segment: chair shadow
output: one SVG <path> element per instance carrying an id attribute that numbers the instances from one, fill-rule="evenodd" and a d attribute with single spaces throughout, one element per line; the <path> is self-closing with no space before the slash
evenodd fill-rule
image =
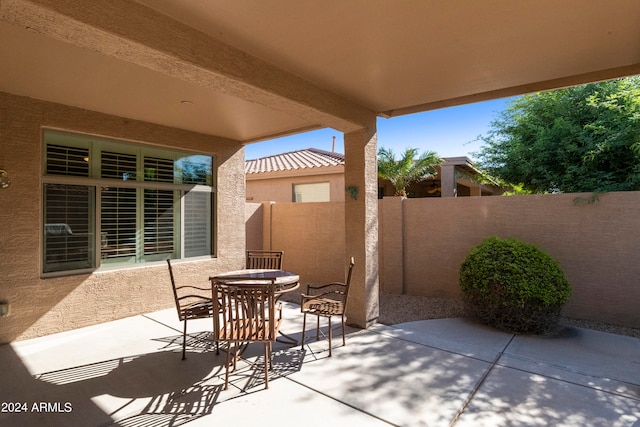
<path id="1" fill-rule="evenodd" d="M 301 371 L 306 354 L 306 350 L 298 346 L 294 347 L 281 349 L 273 353 L 274 361 L 272 369 L 275 374 L 279 377 L 285 377 Z"/>
<path id="2" fill-rule="evenodd" d="M 210 414 L 218 401 L 223 385 L 218 376 L 224 370 L 224 355 L 217 356 L 215 352 L 191 351 L 187 353 L 187 360 L 182 361 L 180 351 L 161 351 L 112 359 L 99 362 L 35 375 L 35 379 L 54 388 L 59 399 L 75 402 L 95 396 L 107 395 L 119 398 L 107 411 L 113 422 L 100 424 L 104 426 L 143 427 L 178 426 Z M 166 341 L 171 342 L 172 338 L 168 337 Z M 181 342 L 178 347 L 181 351 Z"/>
<path id="3" fill-rule="evenodd" d="M 161 397 L 156 397 L 138 414 L 127 417 L 110 424 L 110 426 L 129 427 L 150 427 L 179 426 L 188 423 L 212 413 L 213 408 L 217 401 L 222 388 L 222 385 L 197 385 L 181 391 L 170 393 L 165 399 Z"/>
<path id="4" fill-rule="evenodd" d="M 187 334 L 186 347 L 191 351 L 200 351 L 207 352 L 215 350 L 215 343 L 213 340 L 213 332 L 202 331 L 204 332 L 191 333 Z M 181 349 L 183 336 L 181 334 L 165 337 L 155 338 L 152 340 L 167 344 L 161 349 L 177 348 Z"/>
<path id="5" fill-rule="evenodd" d="M 236 369 L 230 372 L 229 383 L 238 389 L 243 393 L 248 393 L 262 391 L 264 387 L 264 357 L 261 343 L 251 343 L 250 346 L 261 351 L 257 354 L 253 354 L 253 351 L 243 352 L 242 363 L 239 363 Z M 295 373 L 301 371 L 305 356 L 306 350 L 297 347 L 295 348 L 284 348 L 273 352 L 273 359 L 270 374 L 269 382 L 271 382 Z M 221 352 L 226 350 L 221 347 Z M 223 357 L 227 357 L 225 352 Z"/>

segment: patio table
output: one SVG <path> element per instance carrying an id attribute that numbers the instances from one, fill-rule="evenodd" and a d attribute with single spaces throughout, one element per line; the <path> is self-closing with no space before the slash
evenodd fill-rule
<path id="1" fill-rule="evenodd" d="M 275 290 L 276 298 L 279 299 L 284 293 L 292 291 L 299 287 L 299 275 L 295 273 L 283 270 L 273 269 L 243 269 L 241 270 L 231 271 L 212 276 L 210 278 L 212 286 L 217 283 L 242 286 L 243 284 L 247 285 L 271 282 L 275 283 Z M 297 340 L 287 335 L 280 331 L 280 335 L 286 339 L 277 339 L 279 341 L 294 345 L 297 345 Z"/>

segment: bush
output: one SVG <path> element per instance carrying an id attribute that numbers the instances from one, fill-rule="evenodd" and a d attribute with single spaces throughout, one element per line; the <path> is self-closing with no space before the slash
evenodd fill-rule
<path id="1" fill-rule="evenodd" d="M 491 237 L 478 246 L 472 249 L 460 266 L 460 284 L 470 311 L 482 321 L 497 328 L 516 333 L 547 333 L 556 326 L 561 309 L 571 295 L 571 287 L 558 263 L 547 254 L 534 245 L 521 242 L 514 239 L 503 239 Z"/>

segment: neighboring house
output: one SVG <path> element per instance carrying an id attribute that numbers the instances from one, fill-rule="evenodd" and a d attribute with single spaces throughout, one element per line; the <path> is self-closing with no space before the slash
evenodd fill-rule
<path id="1" fill-rule="evenodd" d="M 246 200 L 254 202 L 266 201 L 285 202 L 311 202 L 344 201 L 344 154 L 312 148 L 309 148 L 246 161 L 245 165 L 246 185 Z"/>
<path id="2" fill-rule="evenodd" d="M 253 202 L 269 201 L 282 202 L 308 202 L 345 201 L 344 172 L 344 154 L 309 148 L 245 161 L 246 189 L 246 200 Z M 469 158 L 465 157 L 443 158 L 443 164 L 437 167 L 437 172 L 435 176 L 421 182 L 412 184 L 407 190 L 410 197 L 443 197 L 500 195 L 506 190 L 502 187 L 481 182 L 482 172 L 475 167 Z M 393 195 L 394 189 L 390 182 L 378 178 L 379 198 Z"/>
<path id="3" fill-rule="evenodd" d="M 430 197 L 486 196 L 501 195 L 508 189 L 491 182 L 491 178 L 484 175 L 482 171 L 477 168 L 467 156 L 442 158 L 443 163 L 436 167 L 436 175 L 423 181 L 411 184 L 407 189 L 408 196 L 417 198 Z M 394 186 L 388 181 L 378 178 L 379 198 L 394 195 Z"/>

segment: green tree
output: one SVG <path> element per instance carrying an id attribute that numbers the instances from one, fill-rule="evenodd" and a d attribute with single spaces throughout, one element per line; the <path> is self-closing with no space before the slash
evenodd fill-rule
<path id="1" fill-rule="evenodd" d="M 396 159 L 395 153 L 390 149 L 381 147 L 378 152 L 378 176 L 391 182 L 395 189 L 395 195 L 406 197 L 406 189 L 411 183 L 420 181 L 425 179 L 430 175 L 435 174 L 435 166 L 440 164 L 441 160 L 434 151 L 427 151 L 418 156 L 418 150 L 414 148 L 407 148 L 400 158 Z"/>
<path id="2" fill-rule="evenodd" d="M 493 176 L 532 192 L 538 193 L 553 192 L 592 192 L 640 190 L 640 76 L 621 79 L 523 96 L 511 102 L 492 124 L 488 135 L 479 138 L 485 143 L 478 154 L 479 166 Z"/>

